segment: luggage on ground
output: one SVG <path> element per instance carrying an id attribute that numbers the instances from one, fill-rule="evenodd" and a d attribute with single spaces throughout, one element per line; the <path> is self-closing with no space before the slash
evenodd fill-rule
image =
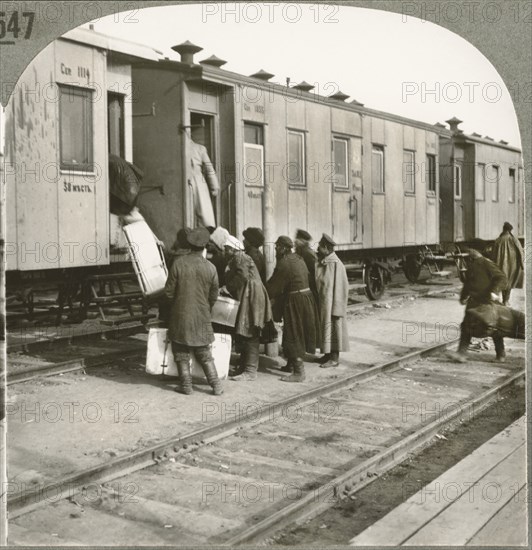
<path id="1" fill-rule="evenodd" d="M 146 372 L 153 375 L 159 375 L 178 376 L 177 367 L 175 363 L 170 342 L 167 338 L 167 328 L 150 328 L 149 332 L 147 349 Z M 230 335 L 214 333 L 215 340 L 212 344 L 211 350 L 219 379 L 226 379 L 228 374 L 232 340 Z M 192 356 L 191 361 L 192 374 L 194 377 L 203 378 L 204 374 L 202 368 Z"/>

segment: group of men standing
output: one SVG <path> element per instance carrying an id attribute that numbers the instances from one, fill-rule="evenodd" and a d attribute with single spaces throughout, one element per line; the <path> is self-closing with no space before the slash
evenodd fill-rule
<path id="1" fill-rule="evenodd" d="M 230 372 L 231 379 L 237 381 L 254 381 L 257 377 L 260 344 L 276 339 L 277 332 L 274 323 L 283 321 L 282 348 L 288 364 L 281 369 L 288 374 L 280 380 L 290 382 L 301 382 L 305 380 L 304 357 L 306 353 L 315 354 L 318 347 L 323 354 L 319 360 L 322 368 L 338 367 L 340 352 L 349 350 L 346 317 L 347 310 L 348 282 L 345 267 L 334 251 L 335 241 L 325 233 L 319 242 L 316 254 L 311 247 L 312 236 L 304 230 L 297 230 L 295 244 L 289 236 L 280 236 L 275 243 L 276 265 L 271 277 L 266 280 L 266 264 L 263 252 L 264 236 L 261 228 L 249 227 L 243 233 L 243 243 L 220 227 L 211 232 L 201 227 L 193 230 L 180 230 L 173 248 L 173 259 L 165 289 L 169 307 L 169 337 L 178 369 L 180 381 L 176 391 L 187 394 L 192 392 L 191 374 L 188 367 L 189 353 L 194 354 L 215 394 L 220 395 L 222 391 L 210 349 L 214 336 L 211 320 L 211 310 L 219 295 L 229 295 L 239 303 L 233 332 L 241 353 L 238 366 Z M 206 258 L 206 247 L 210 258 Z"/>

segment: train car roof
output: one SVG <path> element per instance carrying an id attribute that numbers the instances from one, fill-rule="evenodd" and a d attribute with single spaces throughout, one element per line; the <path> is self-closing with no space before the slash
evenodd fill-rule
<path id="1" fill-rule="evenodd" d="M 121 54 L 129 57 L 153 61 L 157 61 L 163 57 L 162 52 L 145 45 L 130 41 L 113 37 L 96 31 L 91 29 L 81 28 L 75 28 L 61 36 L 60 39 L 71 41 L 88 45 L 101 49 Z"/>
<path id="2" fill-rule="evenodd" d="M 210 82 L 221 85 L 238 83 L 276 92 L 295 99 L 304 99 L 309 101 L 358 113 L 369 116 L 373 116 L 427 130 L 439 134 L 451 136 L 449 129 L 442 125 L 428 123 L 394 114 L 369 108 L 358 102 L 350 103 L 308 91 L 297 89 L 261 79 L 198 63 L 189 64 L 166 57 L 158 59 L 156 65 L 165 69 L 189 72 L 187 81 Z M 147 61 L 136 63 L 138 67 L 151 67 L 155 66 Z"/>
<path id="3" fill-rule="evenodd" d="M 459 132 L 452 135 L 456 142 L 464 144 L 471 143 L 477 143 L 493 147 L 495 147 L 519 153 L 523 152 L 517 147 L 511 145 L 507 142 L 501 141 L 498 142 L 491 138 L 487 137 L 488 136 L 483 137 L 478 134 L 466 134 L 462 132 Z"/>

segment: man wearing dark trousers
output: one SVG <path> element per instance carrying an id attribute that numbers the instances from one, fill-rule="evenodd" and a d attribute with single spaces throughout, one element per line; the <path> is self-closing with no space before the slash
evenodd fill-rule
<path id="1" fill-rule="evenodd" d="M 271 306 L 269 298 L 253 259 L 245 253 L 243 244 L 231 235 L 225 243 L 225 252 L 229 260 L 225 278 L 227 291 L 239 304 L 235 326 L 235 334 L 241 345 L 241 352 L 239 366 L 231 375 L 231 379 L 235 381 L 253 381 L 257 379 L 257 372 L 259 364 L 259 351 L 261 331 L 272 318 Z"/>
<path id="2" fill-rule="evenodd" d="M 295 252 L 302 257 L 306 265 L 309 272 L 309 286 L 313 294 L 319 309 L 318 297 L 315 278 L 317 261 L 318 261 L 316 253 L 311 249 L 310 244 L 312 240 L 312 236 L 306 231 L 299 228 L 296 233 L 295 242 Z"/>
<path id="3" fill-rule="evenodd" d="M 466 306 L 466 313 L 462 323 L 458 353 L 451 353 L 450 357 L 455 361 L 463 363 L 467 361 L 467 352 L 472 336 L 468 311 L 481 305 L 488 304 L 493 301 L 498 301 L 498 296 L 507 285 L 507 279 L 505 275 L 495 263 L 483 256 L 476 250 L 472 249 L 469 251 L 470 261 L 465 276 L 465 281 L 460 297 L 460 303 Z M 505 358 L 503 337 L 497 334 L 493 339 L 498 360 L 502 362 Z"/>
<path id="4" fill-rule="evenodd" d="M 273 274 L 266 285 L 269 296 L 274 301 L 274 320 L 279 321 L 284 319 L 282 348 L 288 360 L 287 366 L 283 370 L 293 372 L 290 376 L 284 377 L 280 380 L 287 382 L 303 382 L 305 378 L 303 358 L 305 352 L 314 354 L 319 337 L 319 326 L 317 316 L 317 310 L 314 298 L 309 286 L 309 273 L 303 260 L 299 255 L 292 253 L 293 241 L 287 236 L 280 236 L 275 243 L 277 263 Z"/>
<path id="5" fill-rule="evenodd" d="M 222 385 L 218 377 L 211 351 L 211 345 L 214 340 L 214 335 L 211 323 L 211 310 L 218 296 L 218 279 L 215 267 L 203 257 L 202 253 L 209 239 L 209 232 L 204 228 L 197 228 L 188 233 L 187 240 L 190 246 L 190 253 L 177 258 L 172 265 L 165 288 L 165 293 L 170 302 L 170 315 L 168 336 L 172 343 L 172 350 L 177 366 L 180 380 L 176 391 L 187 395 L 192 392 L 192 379 L 189 363 L 191 353 L 195 356 L 213 390 L 214 396 L 223 394 Z"/>

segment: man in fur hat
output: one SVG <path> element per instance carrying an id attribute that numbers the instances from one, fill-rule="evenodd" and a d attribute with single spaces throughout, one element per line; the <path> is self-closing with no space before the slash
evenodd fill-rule
<path id="1" fill-rule="evenodd" d="M 225 242 L 225 252 L 228 259 L 228 268 L 225 274 L 226 288 L 232 298 L 239 301 L 239 305 L 235 325 L 235 333 L 241 348 L 239 367 L 231 375 L 231 379 L 237 381 L 256 381 L 259 362 L 260 331 L 271 321 L 272 317 L 271 307 L 269 298 L 253 259 L 244 250 L 244 246 L 236 237 L 230 236 Z"/>
<path id="2" fill-rule="evenodd" d="M 334 251 L 335 243 L 329 235 L 323 234 L 318 246 L 318 263 L 316 269 L 316 283 L 319 300 L 321 343 L 321 351 L 324 355 L 320 358 L 321 368 L 335 367 L 339 366 L 339 352 L 349 350 L 349 346 L 347 326 L 347 306 L 349 287 L 345 267 Z"/>
<path id="3" fill-rule="evenodd" d="M 243 231 L 244 240 L 243 243 L 246 254 L 252 258 L 256 266 L 263 284 L 266 282 L 266 265 L 264 255 L 260 249 L 264 244 L 264 233 L 259 227 L 249 227 Z"/>
<path id="4" fill-rule="evenodd" d="M 311 236 L 306 230 L 298 229 L 296 233 L 295 242 L 295 250 L 303 259 L 309 272 L 309 286 L 315 298 L 318 307 L 319 309 L 319 303 L 315 279 L 317 259 L 316 253 L 311 249 L 310 244 L 312 240 Z"/>
<path id="5" fill-rule="evenodd" d="M 209 240 L 209 232 L 201 227 L 190 231 L 187 235 L 190 252 L 175 259 L 169 273 L 165 289 L 165 293 L 170 302 L 170 316 L 168 336 L 172 344 L 172 350 L 177 366 L 180 380 L 176 391 L 187 395 L 192 392 L 192 378 L 189 366 L 190 353 L 194 354 L 213 390 L 214 396 L 223 394 L 222 385 L 218 377 L 211 351 L 211 345 L 214 340 L 214 335 L 211 323 L 211 310 L 218 297 L 218 279 L 215 267 L 203 257 L 203 251 Z"/>

